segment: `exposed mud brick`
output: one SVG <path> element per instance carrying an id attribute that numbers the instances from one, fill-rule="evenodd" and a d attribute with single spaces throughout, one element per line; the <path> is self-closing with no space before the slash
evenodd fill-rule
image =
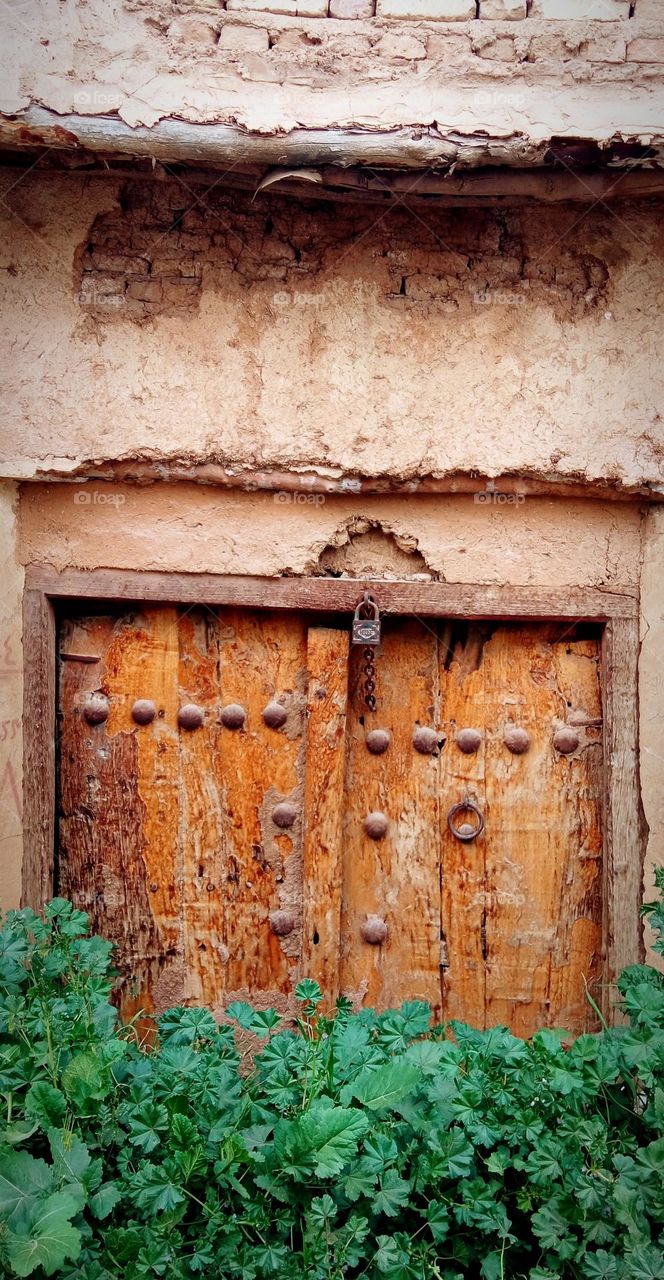
<path id="1" fill-rule="evenodd" d="M 486 20 L 521 20 L 527 16 L 526 0 L 480 0 L 479 17 Z"/>
<path id="2" fill-rule="evenodd" d="M 533 0 L 529 15 L 531 19 L 536 18 L 571 21 L 578 20 L 617 20 L 629 18 L 630 5 L 629 0 Z"/>
<path id="3" fill-rule="evenodd" d="M 200 290 L 200 283 L 192 280 L 184 280 L 176 281 L 163 281 L 160 286 L 161 292 L 160 296 L 166 304 L 173 304 L 179 307 L 197 303 Z M 159 300 L 158 298 L 148 300 Z"/>
<path id="4" fill-rule="evenodd" d="M 594 63 L 621 64 L 625 61 L 627 40 L 622 36 L 612 34 L 613 27 L 607 33 L 597 37 L 593 37 L 581 43 L 579 47 L 579 55 L 590 62 Z"/>
<path id="5" fill-rule="evenodd" d="M 245 11 L 266 12 L 297 17 L 297 6 L 295 0 L 227 0 L 227 11 Z"/>
<path id="6" fill-rule="evenodd" d="M 477 11 L 476 0 L 377 0 L 376 12 L 378 17 L 390 17 L 406 19 L 425 19 L 443 21 L 450 21 L 475 19 Z"/>
<path id="7" fill-rule="evenodd" d="M 297 0 L 297 17 L 326 17 L 328 12 L 328 5 L 327 0 Z"/>
<path id="8" fill-rule="evenodd" d="M 112 272 L 126 274 L 147 274 L 149 267 L 149 261 L 136 256 L 130 256 L 101 252 L 93 252 L 90 256 L 91 265 L 97 272 Z"/>
<path id="9" fill-rule="evenodd" d="M 79 301 L 88 308 L 99 308 L 99 318 L 111 324 L 116 317 L 150 314 L 197 307 L 207 267 L 210 289 L 221 279 L 233 290 L 253 289 L 259 282 L 280 292 L 288 302 L 303 304 L 326 288 L 327 274 L 354 241 L 365 244 L 385 306 L 406 308 L 471 309 L 477 302 L 514 306 L 525 296 L 568 314 L 601 305 L 608 285 L 608 269 L 603 261 L 568 242 L 553 255 L 541 255 L 526 214 L 496 210 L 427 209 L 430 238 L 413 250 L 414 220 L 406 207 L 385 212 L 376 224 L 376 208 L 357 205 L 324 205 L 303 199 L 296 203 L 275 193 L 261 193 L 254 202 L 247 194 L 218 189 L 205 191 L 205 210 L 176 208 L 170 184 L 149 185 L 128 182 L 119 196 L 122 211 L 99 215 L 88 232 L 79 260 Z M 422 44 L 407 32 L 389 32 L 393 57 L 415 58 Z M 130 310 L 106 302 L 107 291 L 127 300 Z M 111 260 L 124 268 L 112 273 L 95 265 Z M 185 221 L 193 230 L 180 230 Z"/>
<path id="10" fill-rule="evenodd" d="M 139 282 L 132 282 L 127 287 L 127 296 L 138 301 L 153 302 L 159 302 L 162 298 L 162 286 L 161 282 L 148 280 Z"/>
<path id="11" fill-rule="evenodd" d="M 627 46 L 627 60 L 631 62 L 646 63 L 664 63 L 664 34 L 662 38 L 652 37 L 640 37 L 630 42 Z M 662 17 L 664 21 L 664 5 L 662 11 Z"/>
<path id="12" fill-rule="evenodd" d="M 636 19 L 656 19 L 660 22 L 664 22 L 664 9 L 662 5 L 662 0 L 636 0 L 635 15 Z"/>
<path id="13" fill-rule="evenodd" d="M 426 58 L 426 47 L 423 42 L 407 32 L 389 32 L 380 39 L 376 47 L 379 56 L 387 60 L 409 61 L 420 60 Z"/>
<path id="14" fill-rule="evenodd" d="M 354 19 L 365 19 L 373 16 L 375 12 L 375 0 L 330 0 L 329 13 L 332 18 L 353 20 Z"/>
<path id="15" fill-rule="evenodd" d="M 297 28 L 290 28 L 286 30 L 267 33 L 272 48 L 281 53 L 306 53 L 322 43 L 322 37 L 315 36 L 308 31 Z M 329 48 L 329 38 L 326 42 L 326 48 Z"/>
<path id="16" fill-rule="evenodd" d="M 221 50 L 243 50 L 266 51 L 269 46 L 269 37 L 267 29 L 236 22 L 226 22 L 222 28 L 219 39 L 218 46 Z"/>
<path id="17" fill-rule="evenodd" d="M 473 51 L 478 54 L 481 58 L 498 61 L 512 61 L 516 58 L 515 43 L 511 35 L 502 35 L 481 36 L 473 41 Z"/>
<path id="18" fill-rule="evenodd" d="M 217 39 L 218 25 L 214 22 L 195 15 L 184 15 L 175 19 L 168 28 L 168 38 L 178 48 L 190 50 L 198 49 L 202 51 L 214 46 Z"/>

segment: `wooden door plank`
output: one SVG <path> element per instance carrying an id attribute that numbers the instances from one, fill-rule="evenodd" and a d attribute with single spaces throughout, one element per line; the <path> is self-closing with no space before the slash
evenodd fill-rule
<path id="1" fill-rule="evenodd" d="M 486 1023 L 504 1023 L 525 1037 L 542 1025 L 563 1025 L 574 1034 L 595 1025 L 594 1016 L 585 999 L 585 984 L 597 984 L 601 971 L 601 840 L 599 829 L 601 747 L 597 722 L 600 715 L 597 641 L 552 638 L 551 628 L 502 627 L 496 630 L 483 652 L 488 740 L 486 763 L 487 842 Z M 553 733 L 576 713 L 576 719 L 595 720 L 595 726 L 580 728 L 581 748 L 571 756 L 560 755 L 553 747 Z M 530 748 L 524 755 L 511 754 L 502 738 L 508 725 L 520 726 L 530 734 Z"/>
<path id="2" fill-rule="evenodd" d="M 93 928 L 116 943 L 115 963 L 119 971 L 118 1001 L 125 1016 L 154 1007 L 153 993 L 163 967 L 163 958 L 174 938 L 168 922 L 173 913 L 159 887 L 164 876 L 163 851 L 170 848 L 173 834 L 177 835 L 177 817 L 169 830 L 160 827 L 161 843 L 156 848 L 148 815 L 155 798 L 154 777 L 148 766 L 149 749 L 140 765 L 148 734 L 141 741 L 130 717 L 132 672 L 138 672 L 149 643 L 150 626 L 144 619 L 92 617 L 72 620 L 62 626 L 61 646 L 64 650 L 99 655 L 99 663 L 62 662 L 60 674 L 61 732 L 59 890 L 89 911 Z M 90 726 L 82 713 L 87 693 L 99 690 L 109 697 L 110 711 L 106 723 Z M 175 689 L 176 659 L 171 647 L 170 671 Z M 150 661 L 137 684 L 145 697 L 144 678 L 150 674 Z M 156 876 L 157 893 L 151 893 L 152 876 Z"/>
<path id="3" fill-rule="evenodd" d="M 441 1017 L 440 962 L 439 785 L 438 755 L 421 755 L 412 747 L 415 726 L 438 727 L 437 634 L 428 626 L 416 620 L 388 622 L 377 657 L 377 711 L 368 712 L 358 690 L 362 654 L 356 651 L 351 666 L 352 699 L 348 712 L 341 979 L 342 992 L 373 1007 L 393 1007 L 405 1000 L 420 999 L 429 1001 L 437 1018 Z M 389 818 L 389 833 L 381 840 L 372 840 L 362 826 L 367 813 L 378 810 Z M 367 731 L 383 726 L 393 737 L 385 755 L 371 755 L 364 743 Z M 387 940 L 380 946 L 364 941 L 361 930 L 370 915 L 376 915 L 387 924 Z"/>
<path id="4" fill-rule="evenodd" d="M 483 643 L 481 630 L 472 625 L 457 634 L 449 627 L 441 630 L 439 648 L 439 677 L 441 690 L 442 724 L 446 739 L 440 762 L 441 812 L 442 927 L 446 967 L 442 970 L 444 1018 L 464 1020 L 481 1029 L 485 1024 L 485 958 L 484 954 L 486 915 L 485 852 L 486 834 L 468 842 L 462 842 L 452 835 L 448 825 L 448 815 L 451 807 L 467 798 L 475 802 L 483 814 L 486 807 L 484 782 L 486 738 L 483 722 L 484 710 L 484 670 L 481 660 Z M 465 754 L 456 743 L 457 732 L 468 728 L 480 731 L 481 741 L 477 752 Z M 457 825 L 465 820 L 462 813 L 456 820 Z M 469 813 L 465 818 L 475 824 Z"/>
<path id="5" fill-rule="evenodd" d="M 638 593 L 626 586 L 620 589 L 524 586 L 403 581 L 368 583 L 363 580 L 298 577 L 267 578 L 232 575 L 105 569 L 59 571 L 43 565 L 29 569 L 29 585 L 56 598 L 178 602 L 255 609 L 354 611 L 360 586 L 370 586 L 382 610 L 406 616 L 506 619 L 522 616 L 533 619 L 577 618 L 581 619 L 634 618 L 638 617 Z"/>
<path id="6" fill-rule="evenodd" d="M 222 871 L 226 908 L 225 1002 L 235 999 L 258 999 L 283 1007 L 298 972 L 301 952 L 302 904 L 302 809 L 303 805 L 306 689 L 306 627 L 304 621 L 293 615 L 270 615 L 225 609 L 220 615 L 220 706 L 238 702 L 247 712 L 244 729 L 222 729 L 216 766 L 223 810 Z M 261 716 L 266 705 L 277 698 L 288 710 L 287 722 L 280 730 L 268 727 Z M 291 828 L 279 828 L 272 816 L 278 803 L 291 802 L 297 814 Z M 273 932 L 269 917 L 279 910 L 293 923 L 289 933 Z"/>
<path id="7" fill-rule="evenodd" d="M 179 728 L 179 779 L 181 803 L 180 843 L 181 847 L 182 918 L 181 985 L 183 1002 L 214 1007 L 223 1002 L 226 928 L 226 896 L 222 873 L 222 808 L 217 772 L 217 765 L 222 733 L 219 717 L 219 630 L 217 615 L 206 607 L 180 611 L 178 623 L 179 677 L 179 707 L 194 705 L 202 709 L 206 718 L 198 728 Z"/>
<path id="8" fill-rule="evenodd" d="M 343 863 L 343 823 L 349 636 L 347 631 L 315 627 L 308 631 L 307 644 L 308 696 L 304 804 L 303 879 L 302 976 L 316 980 L 324 992 L 328 1003 L 332 1005 L 339 994 Z"/>

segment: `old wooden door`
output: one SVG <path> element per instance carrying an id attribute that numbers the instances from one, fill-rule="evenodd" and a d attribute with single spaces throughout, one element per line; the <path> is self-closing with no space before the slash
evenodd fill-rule
<path id="1" fill-rule="evenodd" d="M 89 909 L 95 927 L 118 943 L 119 997 L 124 1011 L 161 1009 L 178 1002 L 205 1003 L 221 1014 L 231 999 L 244 998 L 285 1008 L 299 976 L 317 977 L 331 1002 L 340 991 L 379 1008 L 418 998 L 430 1000 L 437 1017 L 461 1017 L 478 1026 L 505 1023 L 524 1036 L 546 1023 L 580 1030 L 592 1022 L 584 991 L 601 977 L 602 892 L 600 823 L 601 725 L 597 635 L 562 624 L 439 624 L 411 619 L 388 619 L 377 656 L 377 708 L 367 709 L 360 686 L 360 652 L 349 653 L 347 619 L 327 622 L 287 613 L 148 606 L 130 611 L 67 617 L 60 628 L 58 890 Z M 469 804 L 454 817 L 455 836 L 447 820 L 452 806 Z M 384 730 L 379 752 L 371 732 Z M 477 838 L 461 839 L 481 823 Z"/>

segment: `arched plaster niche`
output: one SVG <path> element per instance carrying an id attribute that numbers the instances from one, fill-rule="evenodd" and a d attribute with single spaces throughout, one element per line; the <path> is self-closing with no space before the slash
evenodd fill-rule
<path id="1" fill-rule="evenodd" d="M 305 571 L 313 576 L 321 576 L 394 580 L 439 580 L 441 575 L 431 569 L 418 547 L 418 540 L 410 535 L 394 531 L 380 521 L 355 515 L 341 524 L 317 558 L 307 565 Z"/>

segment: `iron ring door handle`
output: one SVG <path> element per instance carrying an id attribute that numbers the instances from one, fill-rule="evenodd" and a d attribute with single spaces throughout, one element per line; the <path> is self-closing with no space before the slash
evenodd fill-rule
<path id="1" fill-rule="evenodd" d="M 465 800 L 452 806 L 448 814 L 448 827 L 452 834 L 460 841 L 467 842 L 474 840 L 481 834 L 485 827 L 484 817 L 478 806 L 470 800 Z M 453 821 L 459 812 L 470 811 L 476 815 L 478 824 L 475 828 L 465 823 L 457 827 Z"/>

